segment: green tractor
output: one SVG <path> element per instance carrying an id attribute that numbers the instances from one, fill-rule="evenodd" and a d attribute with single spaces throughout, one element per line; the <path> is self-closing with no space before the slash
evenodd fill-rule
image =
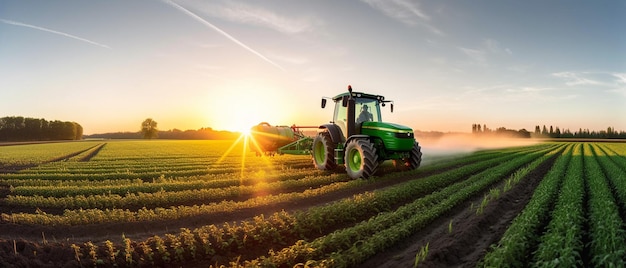
<path id="1" fill-rule="evenodd" d="M 313 141 L 312 152 L 314 165 L 321 170 L 334 170 L 340 165 L 344 165 L 348 176 L 352 178 L 368 178 L 374 174 L 381 163 L 387 160 L 393 160 L 395 167 L 413 170 L 420 166 L 422 154 L 421 148 L 415 139 L 413 129 L 397 124 L 383 122 L 380 107 L 390 103 L 391 112 L 393 112 L 393 101 L 385 100 L 384 96 L 353 92 L 351 86 L 348 86 L 348 92 L 340 94 L 332 98 L 335 103 L 333 122 L 319 126 L 320 131 Z M 326 105 L 327 98 L 323 98 L 321 105 L 323 109 Z"/>

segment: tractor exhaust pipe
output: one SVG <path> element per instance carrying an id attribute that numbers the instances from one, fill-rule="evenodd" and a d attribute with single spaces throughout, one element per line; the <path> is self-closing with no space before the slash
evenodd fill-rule
<path id="1" fill-rule="evenodd" d="M 347 105 L 347 136 L 348 138 L 354 135 L 355 133 L 355 127 L 356 129 L 355 122 L 356 118 L 355 117 L 355 100 L 352 95 L 352 89 L 351 85 L 348 85 L 349 96 L 347 100 L 343 100 L 345 105 Z"/>

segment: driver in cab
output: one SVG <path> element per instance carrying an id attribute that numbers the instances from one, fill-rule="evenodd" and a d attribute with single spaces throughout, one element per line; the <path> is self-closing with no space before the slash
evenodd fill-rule
<path id="1" fill-rule="evenodd" d="M 358 117 L 356 121 L 357 124 L 359 124 L 366 121 L 373 121 L 373 115 L 368 111 L 368 107 L 369 106 L 365 105 L 361 107 L 361 112 Z"/>

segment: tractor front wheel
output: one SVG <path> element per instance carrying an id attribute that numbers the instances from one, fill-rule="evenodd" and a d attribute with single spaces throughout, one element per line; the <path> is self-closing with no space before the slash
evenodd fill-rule
<path id="1" fill-rule="evenodd" d="M 378 156 L 372 143 L 364 139 L 356 139 L 351 141 L 346 145 L 345 152 L 345 163 L 347 175 L 353 179 L 362 178 L 366 179 L 375 173 L 378 166 Z"/>
<path id="2" fill-rule="evenodd" d="M 422 155 L 421 150 L 421 146 L 419 146 L 418 142 L 415 142 L 413 147 L 409 154 L 408 158 L 399 159 L 397 160 L 393 160 L 393 163 L 395 167 L 399 169 L 412 170 L 416 169 L 420 166 L 421 162 Z"/>
<path id="3" fill-rule="evenodd" d="M 332 141 L 329 132 L 320 132 L 315 138 L 313 142 L 312 155 L 313 153 L 313 160 L 315 167 L 321 170 L 331 170 L 336 169 L 337 165 L 334 159 L 334 150 L 336 146 Z"/>

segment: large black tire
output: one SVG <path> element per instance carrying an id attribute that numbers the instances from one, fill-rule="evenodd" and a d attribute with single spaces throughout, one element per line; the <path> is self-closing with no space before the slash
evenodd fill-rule
<path id="1" fill-rule="evenodd" d="M 313 142 L 312 150 L 313 162 L 316 168 L 323 170 L 332 170 L 336 169 L 337 165 L 334 159 L 334 151 L 336 144 L 332 142 L 329 132 L 320 132 L 315 138 Z"/>
<path id="2" fill-rule="evenodd" d="M 421 151 L 421 147 L 417 141 L 416 141 L 411 151 L 410 150 L 410 154 L 409 158 L 405 158 L 400 160 L 393 160 L 393 163 L 395 167 L 399 169 L 412 170 L 416 169 L 420 166 L 421 162 L 422 155 Z"/>
<path id="3" fill-rule="evenodd" d="M 346 167 L 346 171 L 348 176 L 353 179 L 361 178 L 366 179 L 373 175 L 378 167 L 378 156 L 373 144 L 367 140 L 363 139 L 356 139 L 351 141 L 346 145 L 344 162 Z"/>

